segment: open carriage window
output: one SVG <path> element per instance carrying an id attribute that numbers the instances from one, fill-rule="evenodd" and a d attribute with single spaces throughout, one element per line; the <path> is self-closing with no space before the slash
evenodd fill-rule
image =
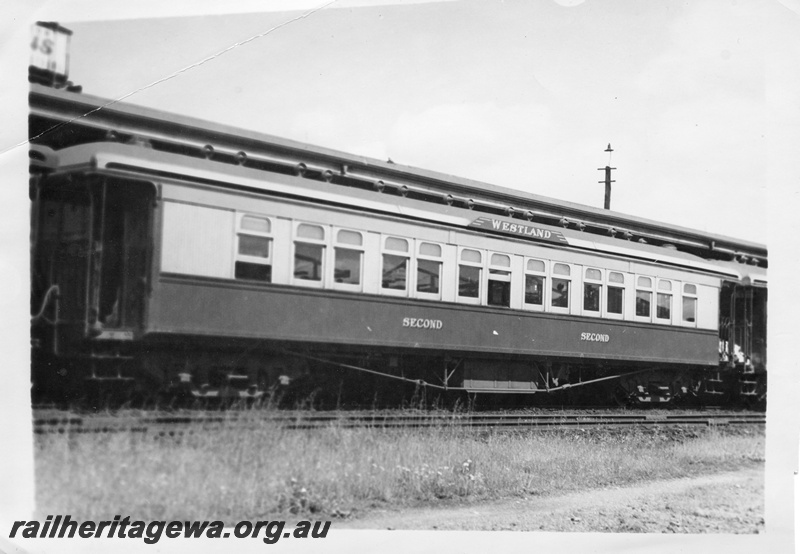
<path id="1" fill-rule="evenodd" d="M 237 244 L 235 266 L 235 278 L 271 282 L 272 272 L 272 227 L 270 219 L 251 215 L 242 215 L 239 220 L 237 235 Z"/>

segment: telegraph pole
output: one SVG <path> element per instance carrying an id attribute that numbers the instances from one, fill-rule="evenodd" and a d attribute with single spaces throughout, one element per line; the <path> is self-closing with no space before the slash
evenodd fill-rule
<path id="1" fill-rule="evenodd" d="M 611 180 L 611 171 L 617 168 L 610 167 L 611 159 L 611 154 L 613 151 L 610 142 L 605 152 L 609 152 L 609 160 L 608 164 L 603 168 L 598 168 L 598 170 L 605 172 L 605 179 L 602 181 L 597 181 L 600 183 L 605 183 L 605 192 L 604 209 L 608 210 L 610 209 L 611 191 L 611 183 L 616 182 L 613 180 Z"/>

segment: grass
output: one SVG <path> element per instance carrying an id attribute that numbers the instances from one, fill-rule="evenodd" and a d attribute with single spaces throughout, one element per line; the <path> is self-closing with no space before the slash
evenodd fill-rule
<path id="1" fill-rule="evenodd" d="M 265 423 L 247 430 L 232 426 L 175 439 L 132 433 L 37 436 L 36 465 L 38 511 L 43 514 L 68 513 L 84 519 L 111 519 L 116 513 L 142 519 L 218 519 L 226 522 L 296 516 L 317 518 L 347 517 L 385 506 L 420 506 L 446 502 L 454 504 L 531 495 L 542 495 L 705 473 L 754 465 L 763 461 L 764 437 L 760 428 L 726 431 L 686 429 L 584 430 L 524 433 L 477 432 L 448 426 L 409 430 L 349 429 L 335 424 L 323 429 L 301 431 L 280 429 Z"/>

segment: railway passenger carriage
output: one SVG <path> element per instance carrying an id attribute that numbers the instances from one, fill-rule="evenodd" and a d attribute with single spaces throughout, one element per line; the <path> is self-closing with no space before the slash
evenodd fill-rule
<path id="1" fill-rule="evenodd" d="M 203 398 L 226 396 L 257 398 L 273 387 L 309 383 L 325 392 L 368 394 L 366 384 L 405 390 L 420 386 L 454 392 L 523 394 L 563 401 L 567 392 L 583 403 L 758 400 L 764 397 L 766 364 L 766 251 L 763 247 L 448 177 L 132 107 L 103 107 L 101 99 L 33 87 L 31 97 L 33 236 L 34 381 L 36 393 L 49 397 L 125 389 L 142 393 L 162 391 Z"/>

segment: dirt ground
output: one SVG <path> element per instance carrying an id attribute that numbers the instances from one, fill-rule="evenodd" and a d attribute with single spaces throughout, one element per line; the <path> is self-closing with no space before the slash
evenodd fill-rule
<path id="1" fill-rule="evenodd" d="M 558 496 L 537 496 L 468 506 L 396 510 L 377 510 L 353 519 L 337 522 L 338 529 L 467 530 L 499 530 L 577 532 L 644 533 L 758 533 L 764 532 L 764 465 L 758 468 L 673 480 L 657 481 L 625 487 L 592 490 Z"/>

